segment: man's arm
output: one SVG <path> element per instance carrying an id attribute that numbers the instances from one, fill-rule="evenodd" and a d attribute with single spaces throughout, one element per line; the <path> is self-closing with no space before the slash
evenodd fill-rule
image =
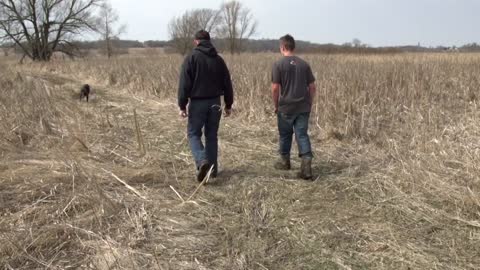
<path id="1" fill-rule="evenodd" d="M 280 91 L 281 85 L 277 83 L 272 83 L 272 97 L 274 104 L 275 109 L 275 113 L 277 113 L 278 112 L 279 104 Z"/>
<path id="2" fill-rule="evenodd" d="M 312 105 L 314 104 L 316 93 L 316 86 L 315 82 L 311 82 L 313 83 L 310 83 L 308 88 L 309 92 Z"/>
<path id="3" fill-rule="evenodd" d="M 225 71 L 224 84 L 224 94 L 225 108 L 225 112 L 226 116 L 230 116 L 231 114 L 232 107 L 234 102 L 234 96 L 232 82 L 230 73 L 226 64 L 222 59 Z"/>
<path id="4" fill-rule="evenodd" d="M 191 92 L 191 89 L 193 85 L 191 70 L 190 63 L 190 57 L 186 57 L 188 58 L 185 58 L 184 62 L 181 68 L 180 75 L 178 93 L 178 105 L 180 109 L 180 114 L 182 117 L 186 117 L 187 115 L 186 109 Z"/>
<path id="5" fill-rule="evenodd" d="M 272 97 L 274 105 L 275 111 L 275 113 L 277 113 L 279 108 L 279 102 L 281 87 L 281 73 L 279 69 L 277 64 L 274 64 L 272 68 Z"/>
<path id="6" fill-rule="evenodd" d="M 316 90 L 316 86 L 315 82 L 316 80 L 314 75 L 310 66 L 308 66 L 307 73 L 307 77 L 308 89 L 312 106 L 313 106 L 315 100 Z"/>

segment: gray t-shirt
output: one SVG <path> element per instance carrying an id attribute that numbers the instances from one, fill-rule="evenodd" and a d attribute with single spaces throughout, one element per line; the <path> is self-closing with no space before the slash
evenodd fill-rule
<path id="1" fill-rule="evenodd" d="M 272 83 L 280 84 L 281 88 L 279 102 L 279 112 L 289 114 L 293 114 L 310 112 L 312 103 L 308 87 L 311 83 L 315 82 L 315 79 L 309 64 L 297 56 L 288 56 L 284 57 L 273 65 L 272 76 Z"/>

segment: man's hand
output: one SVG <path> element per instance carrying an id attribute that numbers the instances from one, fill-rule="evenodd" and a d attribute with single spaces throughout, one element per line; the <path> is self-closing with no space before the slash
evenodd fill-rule
<path id="1" fill-rule="evenodd" d="M 230 117 L 232 114 L 232 109 L 231 108 L 229 109 L 225 108 L 224 112 L 225 116 L 226 117 Z"/>
<path id="2" fill-rule="evenodd" d="M 181 110 L 180 109 L 179 114 L 182 118 L 187 118 L 188 116 L 188 114 L 186 110 Z"/>

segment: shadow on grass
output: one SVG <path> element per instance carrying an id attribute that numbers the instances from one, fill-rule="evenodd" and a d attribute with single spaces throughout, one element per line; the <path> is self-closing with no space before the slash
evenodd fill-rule
<path id="1" fill-rule="evenodd" d="M 334 176 L 342 174 L 353 165 L 350 164 L 334 162 L 329 162 L 321 161 L 318 163 L 314 163 L 312 167 L 312 168 L 314 175 L 314 179 L 320 179 L 325 178 L 330 176 Z"/>
<path id="2" fill-rule="evenodd" d="M 257 171 L 253 170 L 246 166 L 243 166 L 235 168 L 227 168 L 224 170 L 220 170 L 217 177 L 218 178 L 210 179 L 208 186 L 219 187 L 228 185 L 236 181 L 243 181 L 246 179 L 258 178 L 260 176 Z"/>

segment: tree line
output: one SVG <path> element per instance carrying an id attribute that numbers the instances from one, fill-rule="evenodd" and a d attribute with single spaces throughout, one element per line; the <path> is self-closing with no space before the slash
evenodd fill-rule
<path id="1" fill-rule="evenodd" d="M 34 61 L 49 61 L 55 52 L 61 52 L 71 57 L 78 56 L 82 45 L 88 46 L 88 42 L 77 42 L 83 38 L 99 35 L 106 55 L 110 57 L 114 54 L 115 44 L 123 44 L 119 40 L 119 36 L 125 32 L 125 25 L 119 25 L 119 16 L 107 0 L 0 0 L 0 43 L 10 45 L 23 54 L 22 60 L 27 57 Z M 233 0 L 222 4 L 218 10 L 208 9 L 200 9 L 187 11 L 181 16 L 173 18 L 169 23 L 168 28 L 171 39 L 167 44 L 177 52 L 183 54 L 192 49 L 192 37 L 197 30 L 204 29 L 224 41 L 231 54 L 244 50 L 245 41 L 256 32 L 257 23 L 253 16 L 252 12 L 239 1 Z"/>
<path id="2" fill-rule="evenodd" d="M 11 47 L 22 54 L 22 60 L 26 57 L 34 61 L 48 61 L 56 51 L 72 57 L 81 56 L 82 50 L 95 49 L 101 49 L 104 54 L 109 57 L 113 56 L 116 52 L 130 48 L 144 48 L 163 47 L 165 51 L 186 54 L 193 48 L 192 38 L 197 31 L 203 29 L 209 31 L 213 38 L 213 42 L 220 51 L 232 54 L 243 52 L 265 52 L 278 51 L 278 39 L 265 39 L 255 40 L 251 38 L 257 33 L 257 22 L 252 12 L 247 6 L 236 0 L 225 2 L 217 9 L 196 9 L 188 10 L 179 16 L 172 18 L 167 26 L 170 40 L 166 41 L 158 41 L 152 40 L 143 42 L 119 39 L 120 35 L 125 32 L 126 26 L 121 24 L 118 14 L 107 0 L 0 0 L 0 41 L 1 47 Z M 330 44 L 319 44 L 302 41 L 297 42 L 298 51 L 306 53 L 358 53 L 363 54 L 374 53 L 429 52 L 457 51 L 462 52 L 480 52 L 480 45 L 474 43 L 459 47 L 444 47 L 428 48 L 419 46 L 392 47 L 374 48 L 362 43 L 358 38 L 342 45 Z M 101 37 L 96 41 L 78 41 L 82 39 L 92 39 L 92 37 Z M 6 55 L 9 50 L 3 50 Z"/>

